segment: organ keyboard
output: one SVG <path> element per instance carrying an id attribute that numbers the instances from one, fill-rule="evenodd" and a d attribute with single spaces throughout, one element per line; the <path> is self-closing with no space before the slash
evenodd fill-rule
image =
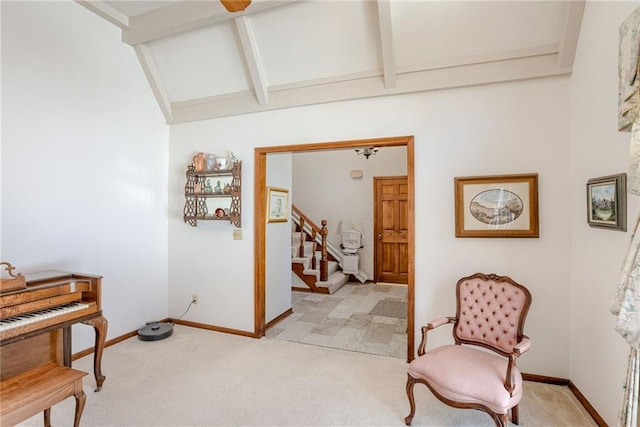
<path id="1" fill-rule="evenodd" d="M 27 287 L 0 292 L 0 376 L 3 380 L 31 368 L 50 362 L 71 366 L 71 326 L 80 323 L 91 325 L 95 329 L 94 363 L 94 374 L 97 386 L 96 391 L 100 390 L 105 379 L 101 372 L 101 363 L 108 323 L 102 314 L 101 301 L 101 276 L 82 274 L 52 270 L 23 275 Z"/>

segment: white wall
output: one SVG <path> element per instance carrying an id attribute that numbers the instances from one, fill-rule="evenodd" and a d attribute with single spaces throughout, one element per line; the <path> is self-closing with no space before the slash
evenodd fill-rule
<path id="1" fill-rule="evenodd" d="M 533 340 L 533 348 L 518 362 L 524 372 L 566 378 L 568 373 L 568 294 L 570 234 L 570 219 L 568 210 L 556 208 L 566 202 L 568 195 L 568 78 L 549 79 L 464 89 L 428 95 L 407 120 L 420 124 L 420 132 L 416 132 L 416 327 L 438 314 L 454 313 L 452 286 L 459 277 L 479 271 L 508 275 L 529 288 L 534 297 L 524 332 Z M 540 235 L 538 239 L 505 239 L 455 238 L 453 180 L 457 176 L 481 175 L 537 172 L 539 176 Z M 442 339 L 450 340 L 450 331 L 442 330 Z"/>
<path id="2" fill-rule="evenodd" d="M 620 269 L 639 210 L 640 204 L 637 196 L 628 195 L 628 232 L 591 228 L 586 224 L 585 185 L 590 178 L 626 172 L 630 134 L 617 131 L 618 27 L 640 3 L 636 2 L 587 2 L 571 84 L 570 175 L 570 203 L 572 242 L 571 311 L 571 352 L 569 377 L 609 425 L 615 425 L 618 410 L 622 400 L 622 387 L 629 347 L 615 330 L 615 317 L 610 314 L 610 307 L 620 275 Z"/>
<path id="3" fill-rule="evenodd" d="M 416 337 L 420 326 L 435 317 L 454 313 L 454 285 L 459 278 L 478 271 L 508 275 L 527 286 L 533 293 L 534 301 L 525 329 L 535 345 L 520 362 L 524 372 L 567 378 L 569 373 L 569 324 L 570 234 L 570 211 L 561 208 L 569 197 L 569 134 L 569 78 L 553 78 L 523 82 L 337 103 L 232 117 L 173 126 L 171 130 L 169 216 L 170 313 L 177 316 L 197 288 L 202 302 L 184 318 L 224 327 L 253 331 L 253 148 L 258 147 L 405 135 L 415 135 L 416 207 Z M 454 207 L 453 178 L 457 176 L 536 172 L 540 174 L 540 239 L 455 239 L 454 234 Z M 243 161 L 243 217 L 244 241 L 232 241 L 232 227 L 227 224 L 204 224 L 194 229 L 182 222 L 184 171 L 194 152 L 229 148 Z M 450 340 L 450 330 L 433 340 Z"/>
<path id="4" fill-rule="evenodd" d="M 359 268 L 365 272 L 371 280 L 374 276 L 374 262 L 373 257 L 375 238 L 373 233 L 374 197 L 373 177 L 386 176 L 407 176 L 407 168 L 406 147 L 386 147 L 367 159 L 362 155 L 357 155 L 353 149 L 297 153 L 293 155 L 293 187 L 295 191 L 294 204 L 319 227 L 322 219 L 327 219 L 328 239 L 337 248 L 341 242 L 338 227 L 341 220 L 345 229 L 350 229 L 353 222 L 358 223 L 363 227 L 363 247 L 359 252 Z M 363 178 L 353 179 L 350 175 L 351 170 L 361 170 L 364 174 Z"/>
<path id="5" fill-rule="evenodd" d="M 2 2 L 2 227 L 1 246 L 2 258 L 24 272 L 48 269 L 62 269 L 103 275 L 103 311 L 109 322 L 108 338 L 134 331 L 147 321 L 167 317 L 167 176 L 168 130 L 132 49 L 121 43 L 119 31 L 112 25 L 71 1 L 51 2 Z M 74 330 L 74 352 L 93 346 L 93 329 L 78 325 Z"/>
<path id="6" fill-rule="evenodd" d="M 220 127 L 213 126 L 208 122 L 198 122 L 187 125 L 172 126 L 170 131 L 169 174 L 169 216 L 168 220 L 169 240 L 169 312 L 172 317 L 180 316 L 190 303 L 192 294 L 199 294 L 199 305 L 193 305 L 183 319 L 252 333 L 254 329 L 253 312 L 254 297 L 253 242 L 253 152 L 240 141 L 252 134 L 253 130 L 240 124 L 243 133 L 242 137 L 222 123 Z M 231 150 L 242 163 L 241 214 L 242 240 L 233 240 L 234 225 L 225 221 L 199 221 L 194 228 L 183 221 L 185 173 L 196 152 L 218 153 Z"/>
<path id="7" fill-rule="evenodd" d="M 266 185 L 289 190 L 288 206 L 286 207 L 290 219 L 286 222 L 274 222 L 266 224 L 266 231 L 265 244 L 266 248 L 265 259 L 266 264 L 265 275 L 266 284 L 265 289 L 265 321 L 268 323 L 291 308 L 291 248 L 292 222 L 290 216 L 293 192 L 292 185 L 292 155 L 288 153 L 272 153 L 267 156 L 267 166 Z"/>

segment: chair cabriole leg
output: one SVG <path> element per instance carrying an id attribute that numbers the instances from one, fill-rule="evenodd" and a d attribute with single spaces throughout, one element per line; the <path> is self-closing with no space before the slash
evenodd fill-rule
<path id="1" fill-rule="evenodd" d="M 511 422 L 517 425 L 519 424 L 519 417 L 518 404 L 511 409 Z"/>
<path id="2" fill-rule="evenodd" d="M 497 427 L 506 427 L 508 424 L 508 412 L 505 414 L 494 414 L 493 417 Z"/>
<path id="3" fill-rule="evenodd" d="M 406 391 L 408 398 L 410 406 L 410 411 L 409 415 L 405 419 L 405 425 L 410 426 L 413 418 L 415 414 L 415 401 L 414 397 L 413 388 L 415 383 L 415 379 L 409 374 L 406 385 Z"/>

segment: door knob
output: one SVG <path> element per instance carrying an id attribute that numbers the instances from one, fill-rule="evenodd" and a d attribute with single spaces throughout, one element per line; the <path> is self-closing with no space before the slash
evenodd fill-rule
<path id="1" fill-rule="evenodd" d="M 378 239 L 382 239 L 383 235 L 382 234 L 378 234 L 377 237 Z"/>

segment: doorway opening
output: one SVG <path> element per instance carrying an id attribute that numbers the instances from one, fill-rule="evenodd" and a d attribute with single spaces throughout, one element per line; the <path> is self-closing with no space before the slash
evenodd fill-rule
<path id="1" fill-rule="evenodd" d="M 254 152 L 255 167 L 254 184 L 254 291 L 254 332 L 256 337 L 264 337 L 266 330 L 265 320 L 266 282 L 266 208 L 267 203 L 266 196 L 267 155 L 272 153 L 303 152 L 360 148 L 374 146 L 381 147 L 406 146 L 407 176 L 407 282 L 406 288 L 407 310 L 407 343 L 406 354 L 407 360 L 413 359 L 414 351 L 414 288 L 415 266 L 414 208 L 415 204 L 414 187 L 414 141 L 413 136 L 396 137 L 306 144 L 256 148 Z"/>

